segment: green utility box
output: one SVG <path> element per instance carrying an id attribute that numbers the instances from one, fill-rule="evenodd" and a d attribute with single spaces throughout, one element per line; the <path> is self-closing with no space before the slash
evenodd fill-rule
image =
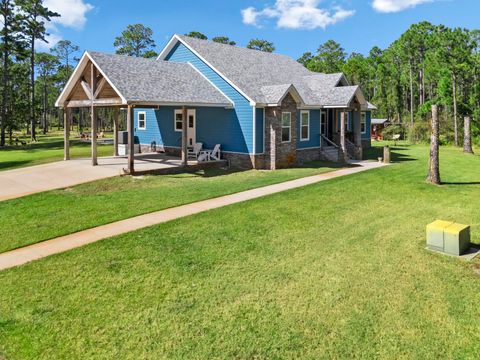
<path id="1" fill-rule="evenodd" d="M 427 226 L 426 230 L 427 236 L 427 248 L 431 250 L 442 252 L 447 254 L 459 256 L 465 253 L 469 249 L 470 243 L 470 228 L 469 226 L 441 220 L 437 220 Z"/>

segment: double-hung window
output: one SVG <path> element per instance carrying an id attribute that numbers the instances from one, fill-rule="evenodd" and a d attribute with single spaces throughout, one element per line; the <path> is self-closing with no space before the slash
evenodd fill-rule
<path id="1" fill-rule="evenodd" d="M 281 123 L 282 127 L 282 142 L 290 142 L 291 140 L 291 113 L 289 112 L 282 112 L 282 119 Z"/>
<path id="2" fill-rule="evenodd" d="M 144 111 L 140 111 L 139 113 L 138 111 L 137 118 L 138 130 L 145 130 L 146 128 L 146 112 Z"/>
<path id="3" fill-rule="evenodd" d="M 364 134 L 366 133 L 366 112 L 361 112 L 361 123 L 360 121 L 361 127 L 360 125 L 361 129 L 361 133 Z"/>
<path id="4" fill-rule="evenodd" d="M 325 136 L 326 136 L 327 132 L 327 113 L 325 111 L 321 111 L 321 134 Z"/>
<path id="5" fill-rule="evenodd" d="M 306 111 L 301 111 L 300 118 L 301 123 L 300 126 L 300 140 L 303 141 L 307 141 L 309 140 L 310 122 L 310 113 L 307 109 Z"/>
<path id="6" fill-rule="evenodd" d="M 179 110 L 175 110 L 174 121 L 174 127 L 175 131 L 181 132 L 182 131 L 183 123 L 183 113 L 182 109 L 177 109 Z"/>

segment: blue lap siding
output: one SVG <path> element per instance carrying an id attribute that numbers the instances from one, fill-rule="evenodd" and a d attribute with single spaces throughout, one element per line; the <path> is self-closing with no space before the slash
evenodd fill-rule
<path id="1" fill-rule="evenodd" d="M 362 140 L 370 140 L 371 134 L 370 135 L 371 119 L 371 111 L 365 111 L 366 116 L 365 131 L 363 132 L 361 136 Z M 346 124 L 346 130 L 349 132 L 353 131 L 353 125 L 352 118 L 353 120 L 353 115 L 352 111 L 347 113 Z M 338 113 L 337 118 L 337 122 L 338 130 L 340 127 L 340 113 Z"/>
<path id="2" fill-rule="evenodd" d="M 214 110 L 214 108 L 204 112 L 210 116 L 209 121 L 205 120 L 202 124 L 197 123 L 197 133 L 207 136 L 206 131 L 209 130 L 215 131 L 216 135 L 220 137 L 217 141 L 221 143 L 222 147 L 225 151 L 229 151 L 243 153 L 253 153 L 253 108 L 250 104 L 249 100 L 245 97 L 225 80 L 209 66 L 183 44 L 178 42 L 164 60 L 185 63 L 190 63 L 235 104 L 233 109 Z"/>
<path id="3" fill-rule="evenodd" d="M 366 111 L 366 118 L 365 131 L 366 132 L 362 133 L 362 140 L 370 140 L 371 136 L 370 130 L 371 128 L 371 111 Z"/>
<path id="4" fill-rule="evenodd" d="M 212 149 L 217 143 L 221 144 L 223 151 L 227 151 L 236 152 L 238 148 L 246 148 L 246 144 L 235 138 L 235 134 L 239 133 L 238 122 L 233 120 L 236 118 L 235 111 L 231 109 L 204 107 L 196 107 L 196 141 L 204 143 L 202 147 Z M 150 145 L 153 141 L 158 145 L 173 147 L 181 147 L 181 131 L 174 131 L 174 115 L 175 109 L 180 109 L 179 107 L 165 106 L 158 109 L 135 109 L 134 114 L 134 118 L 135 134 L 140 144 L 145 145 Z M 138 112 L 146 112 L 146 130 L 138 130 Z"/>
<path id="5" fill-rule="evenodd" d="M 297 148 L 300 149 L 305 148 L 320 147 L 320 110 L 308 110 L 310 114 L 309 133 L 309 140 L 301 140 L 301 111 L 297 111 L 297 125 L 296 123 L 297 131 Z"/>

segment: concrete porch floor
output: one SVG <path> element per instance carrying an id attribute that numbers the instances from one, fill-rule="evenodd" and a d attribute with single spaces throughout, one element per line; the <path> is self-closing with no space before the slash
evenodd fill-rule
<path id="1" fill-rule="evenodd" d="M 72 186 L 92 181 L 116 176 L 120 175 L 127 166 L 127 157 L 98 157 L 98 166 L 92 167 L 90 158 L 82 158 L 56 162 L 0 172 L 0 201 L 16 198 L 35 193 Z M 140 172 L 161 169 L 173 168 L 182 166 L 180 158 L 154 153 L 156 154 L 141 154 L 135 155 L 135 170 Z M 190 161 L 189 165 L 197 164 L 197 161 Z"/>

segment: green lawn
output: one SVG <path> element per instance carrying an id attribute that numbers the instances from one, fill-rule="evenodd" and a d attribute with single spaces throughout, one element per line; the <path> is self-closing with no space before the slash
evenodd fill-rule
<path id="1" fill-rule="evenodd" d="M 204 213 L 113 238 L 0 273 L 0 351 L 6 359 L 161 359 L 168 359 L 357 358 L 477 359 L 480 355 L 480 260 L 470 263 L 424 250 L 425 225 L 437 217 L 472 224 L 473 240 L 480 242 L 480 212 L 477 207 L 480 196 L 480 157 L 463 155 L 459 150 L 444 148 L 441 153 L 442 178 L 450 185 L 432 186 L 425 183 L 428 147 L 400 145 L 394 152 L 396 165 L 329 181 Z"/>
<path id="2" fill-rule="evenodd" d="M 38 142 L 22 146 L 8 146 L 0 150 L 0 171 L 4 170 L 8 170 L 16 168 L 41 164 L 56 161 L 63 160 L 64 154 L 64 144 L 63 135 L 59 132 L 52 132 L 51 134 L 45 135 L 40 134 L 37 136 Z M 79 157 L 88 157 L 91 153 L 91 148 L 90 143 L 83 142 L 78 139 L 73 138 L 73 132 L 70 147 L 70 154 L 72 158 Z M 102 145 L 98 144 L 98 156 L 109 156 L 113 154 L 113 145 Z M 28 139 L 19 137 L 24 140 Z"/>
<path id="3" fill-rule="evenodd" d="M 0 202 L 0 211 L 2 222 L 0 229 L 0 252 L 2 252 L 41 241 L 141 214 L 262 186 L 335 170 L 338 164 L 319 162 L 312 162 L 303 167 L 273 171 L 249 171 L 237 172 L 219 169 L 212 169 L 192 174 L 173 175 L 169 176 L 117 177 L 92 182 L 78 186 L 36 194 L 8 201 Z"/>

